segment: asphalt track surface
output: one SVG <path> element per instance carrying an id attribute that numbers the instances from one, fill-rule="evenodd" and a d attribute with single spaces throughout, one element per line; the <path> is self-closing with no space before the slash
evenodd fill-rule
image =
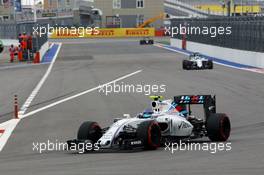
<path id="1" fill-rule="evenodd" d="M 216 65 L 214 70 L 192 71 L 181 70 L 181 62 L 185 56 L 153 46 L 140 46 L 138 40 L 123 39 L 125 40 L 71 40 L 63 41 L 63 45 L 52 71 L 33 103 L 29 111 L 33 110 L 115 79 L 121 76 L 140 70 L 143 72 L 121 81 L 128 84 L 166 84 L 166 90 L 165 97 L 170 97 L 181 94 L 217 94 L 217 111 L 226 113 L 231 117 L 232 129 L 230 140 L 233 150 L 218 152 L 213 154 L 208 151 L 177 151 L 173 154 L 163 148 L 153 151 L 116 152 L 79 154 L 63 151 L 47 151 L 41 154 L 33 150 L 32 142 L 63 141 L 75 138 L 78 127 L 84 121 L 89 120 L 96 121 L 103 126 L 109 125 L 115 117 L 120 117 L 125 113 L 136 114 L 148 106 L 149 100 L 144 94 L 136 93 L 122 93 L 105 95 L 95 91 L 40 112 L 22 120 L 15 129 L 4 149 L 0 154 L 0 174 L 11 175 L 18 174 L 22 175 L 71 174 L 110 174 L 114 175 L 135 174 L 171 174 L 175 175 L 192 174 L 262 174 L 264 170 L 264 117 L 263 113 L 264 101 L 264 75 Z M 8 98 L 9 94 L 19 92 L 23 102 L 33 89 L 45 71 L 47 65 L 36 67 L 1 71 L 0 77 L 1 87 L 1 101 Z M 1 103 L 1 110 L 5 110 Z M 8 80 L 10 76 L 14 81 Z"/>

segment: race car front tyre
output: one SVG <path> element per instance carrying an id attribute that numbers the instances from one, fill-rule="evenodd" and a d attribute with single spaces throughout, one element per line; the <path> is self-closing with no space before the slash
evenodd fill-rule
<path id="1" fill-rule="evenodd" d="M 138 139 L 140 139 L 143 143 L 144 149 L 151 150 L 158 149 L 156 148 L 160 147 L 161 141 L 161 131 L 159 126 L 158 123 L 152 120 L 148 121 L 145 121 L 139 124 L 138 128 L 137 129 L 137 135 Z"/>
<path id="2" fill-rule="evenodd" d="M 209 69 L 213 69 L 213 61 L 211 60 L 209 60 L 207 64 L 208 68 Z"/>
<path id="3" fill-rule="evenodd" d="M 217 114 L 212 114 L 208 117 L 206 125 L 207 132 L 208 136 L 211 141 L 215 141 L 218 142 L 225 141 L 229 138 L 231 130 L 231 124 L 229 119 L 226 114 L 216 113 Z"/>
<path id="4" fill-rule="evenodd" d="M 140 45 L 142 45 L 146 44 L 146 41 L 144 40 L 140 40 Z"/>
<path id="5" fill-rule="evenodd" d="M 83 123 L 82 124 L 79 129 L 78 132 L 77 139 L 80 140 L 89 140 L 93 142 L 91 143 L 96 143 L 102 136 L 102 131 L 101 127 L 95 122 L 87 121 Z"/>

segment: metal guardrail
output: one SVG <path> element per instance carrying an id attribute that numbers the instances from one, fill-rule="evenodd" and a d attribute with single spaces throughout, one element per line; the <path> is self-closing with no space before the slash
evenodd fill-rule
<path id="1" fill-rule="evenodd" d="M 207 27 L 231 27 L 232 34 L 228 35 L 218 35 L 217 37 L 213 37 L 201 35 L 194 34 L 190 35 L 187 35 L 187 40 L 190 41 L 207 44 L 236 49 L 252 51 L 260 52 L 264 52 L 264 17 L 217 17 L 204 19 L 195 18 L 189 19 L 190 18 L 182 19 L 171 19 L 171 26 L 177 26 L 189 24 L 189 26 L 200 27 L 200 28 Z M 181 39 L 183 37 L 179 34 L 173 37 Z"/>

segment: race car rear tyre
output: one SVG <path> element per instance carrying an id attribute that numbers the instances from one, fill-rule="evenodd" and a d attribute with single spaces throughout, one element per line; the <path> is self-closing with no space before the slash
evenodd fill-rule
<path id="1" fill-rule="evenodd" d="M 182 64 L 184 71 L 185 69 L 188 70 L 190 69 L 189 62 L 187 60 L 183 60 Z"/>
<path id="2" fill-rule="evenodd" d="M 186 68 L 185 63 L 183 60 L 182 65 L 183 70 L 187 69 Z"/>
<path id="3" fill-rule="evenodd" d="M 161 131 L 159 126 L 158 123 L 152 120 L 148 121 L 145 121 L 139 124 L 138 128 L 137 129 L 137 136 L 143 143 L 144 149 L 151 150 L 158 149 L 156 148 L 160 147 L 161 141 Z"/>
<path id="4" fill-rule="evenodd" d="M 154 44 L 154 40 L 150 40 L 149 43 L 153 45 Z"/>
<path id="5" fill-rule="evenodd" d="M 211 60 L 209 60 L 207 64 L 208 64 L 207 67 L 208 65 L 208 69 L 213 69 L 213 61 Z"/>
<path id="6" fill-rule="evenodd" d="M 146 43 L 145 40 L 140 40 L 140 45 L 144 45 Z"/>
<path id="7" fill-rule="evenodd" d="M 100 126 L 95 122 L 87 121 L 83 123 L 82 124 L 79 129 L 78 132 L 77 139 L 80 140 L 90 140 L 93 142 L 91 143 L 96 143 L 102 136 L 102 130 Z"/>
<path id="8" fill-rule="evenodd" d="M 225 141 L 229 138 L 231 130 L 231 124 L 229 119 L 226 114 L 217 113 L 215 114 L 211 114 L 207 120 L 207 122 L 206 127 L 208 136 L 211 141 L 222 142 L 220 141 Z"/>
<path id="9" fill-rule="evenodd" d="M 4 48 L 1 44 L 0 46 L 0 53 L 2 53 L 4 49 Z"/>

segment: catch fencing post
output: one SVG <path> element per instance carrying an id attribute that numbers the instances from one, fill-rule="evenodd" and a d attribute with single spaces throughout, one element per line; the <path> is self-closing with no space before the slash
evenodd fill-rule
<path id="1" fill-rule="evenodd" d="M 18 116 L 18 99 L 16 94 L 14 97 L 14 115 L 15 119 L 16 119 L 20 118 Z"/>

